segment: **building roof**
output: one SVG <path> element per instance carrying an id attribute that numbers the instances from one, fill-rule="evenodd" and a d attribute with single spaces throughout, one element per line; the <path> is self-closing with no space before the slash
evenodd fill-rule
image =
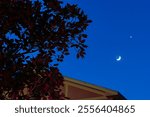
<path id="1" fill-rule="evenodd" d="M 109 89 L 99 86 L 94 85 L 86 82 L 82 81 L 67 77 L 64 77 L 64 84 L 63 91 L 66 97 L 70 98 L 68 99 L 76 100 L 80 99 L 84 100 L 88 99 L 86 100 L 101 100 L 99 99 L 104 100 L 123 100 L 127 99 L 123 96 L 117 91 Z"/>

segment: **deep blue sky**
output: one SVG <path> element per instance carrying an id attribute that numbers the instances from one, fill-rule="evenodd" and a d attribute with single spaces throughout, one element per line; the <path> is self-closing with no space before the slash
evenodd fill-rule
<path id="1" fill-rule="evenodd" d="M 60 64 L 59 68 L 63 74 L 63 75 L 67 76 L 84 81 L 97 85 L 116 90 L 120 92 L 128 99 L 150 99 L 150 38 L 150 0 L 62 0 L 70 3 L 77 3 L 86 13 L 93 22 L 87 30 L 88 37 L 87 41 L 87 45 L 89 46 L 87 50 L 87 54 L 84 59 L 79 59 L 78 61 L 75 57 L 75 54 L 66 57 L 64 62 Z M 116 61 L 116 56 L 120 56 L 122 57 L 121 61 Z M 132 36 L 132 38 L 129 37 Z"/>

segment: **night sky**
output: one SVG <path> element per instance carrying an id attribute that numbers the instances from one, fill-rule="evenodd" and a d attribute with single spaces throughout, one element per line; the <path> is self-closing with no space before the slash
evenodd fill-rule
<path id="1" fill-rule="evenodd" d="M 61 63 L 59 67 L 64 76 L 66 76 L 104 87 L 119 91 L 122 94 L 128 99 L 150 99 L 150 38 L 150 0 L 62 0 L 70 3 L 77 3 L 79 7 L 81 7 L 93 22 L 88 28 L 86 32 L 88 34 L 88 38 L 86 42 L 89 47 L 87 49 L 87 53 L 84 59 L 77 60 L 74 52 L 69 56 L 66 57 L 63 63 Z"/>

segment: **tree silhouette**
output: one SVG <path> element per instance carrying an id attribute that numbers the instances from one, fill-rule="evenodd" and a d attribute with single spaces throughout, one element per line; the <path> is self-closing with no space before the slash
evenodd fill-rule
<path id="1" fill-rule="evenodd" d="M 64 99 L 64 96 L 60 88 L 63 84 L 63 77 L 58 68 L 58 64 L 63 61 L 65 55 L 70 55 L 70 48 L 75 48 L 77 58 L 84 57 L 85 53 L 85 48 L 88 48 L 85 44 L 85 40 L 87 36 L 84 32 L 91 21 L 85 14 L 77 5 L 65 4 L 59 0 L 33 0 L 35 1 L 27 0 L 1 0 L 0 3 L 0 99 Z"/>

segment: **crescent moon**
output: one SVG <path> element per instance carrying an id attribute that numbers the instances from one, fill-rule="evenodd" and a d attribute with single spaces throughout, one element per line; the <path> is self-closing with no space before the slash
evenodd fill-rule
<path id="1" fill-rule="evenodd" d="M 116 59 L 117 61 L 121 61 L 122 57 L 120 56 L 119 55 Z"/>

